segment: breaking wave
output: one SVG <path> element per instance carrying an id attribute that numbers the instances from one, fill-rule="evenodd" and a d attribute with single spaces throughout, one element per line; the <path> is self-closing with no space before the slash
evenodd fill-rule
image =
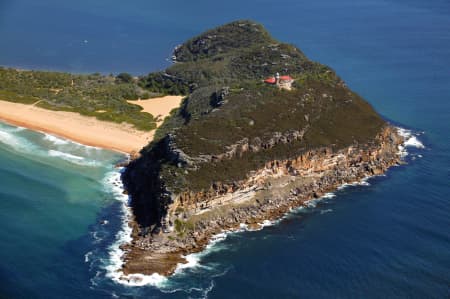
<path id="1" fill-rule="evenodd" d="M 32 152 L 36 150 L 36 147 L 31 143 L 26 140 L 26 139 L 16 135 L 12 132 L 5 131 L 1 130 L 0 133 L 0 142 L 8 146 L 14 150 L 22 153 L 27 152 Z"/>
<path id="2" fill-rule="evenodd" d="M 44 140 L 46 140 L 53 143 L 57 145 L 64 145 L 69 143 L 69 141 L 55 136 L 53 135 L 48 134 L 44 133 Z"/>
<path id="3" fill-rule="evenodd" d="M 102 160 L 102 152 L 97 148 L 87 146 L 68 140 L 58 137 L 49 134 L 31 131 L 20 127 L 15 127 L 0 123 L 0 145 L 2 144 L 14 152 L 24 154 L 29 158 L 38 157 L 40 161 L 44 161 L 49 157 L 59 159 L 63 161 L 82 166 L 95 167 L 103 166 L 100 160 Z"/>
<path id="4" fill-rule="evenodd" d="M 48 155 L 52 157 L 57 157 L 68 162 L 82 166 L 86 166 L 95 167 L 101 166 L 101 163 L 95 160 L 88 159 L 83 157 L 65 152 L 63 152 L 55 150 L 48 150 Z"/>
<path id="5" fill-rule="evenodd" d="M 397 130 L 398 134 L 404 138 L 405 142 L 402 144 L 398 146 L 399 153 L 402 158 L 404 158 L 409 155 L 409 154 L 406 148 L 411 147 L 419 149 L 424 149 L 425 147 L 424 145 L 417 137 L 421 135 L 420 133 L 414 133 L 410 130 L 403 128 L 398 127 Z"/>
<path id="6" fill-rule="evenodd" d="M 106 276 L 115 282 L 122 285 L 135 287 L 152 286 L 158 288 L 161 292 L 166 293 L 184 292 L 190 294 L 194 292 L 199 294 L 202 299 L 211 291 L 214 286 L 214 280 L 210 281 L 207 286 L 199 287 L 195 287 L 189 286 L 182 282 L 184 277 L 193 269 L 202 269 L 209 273 L 208 276 L 212 278 L 225 275 L 226 271 L 207 266 L 201 264 L 202 258 L 210 253 L 225 249 L 227 246 L 220 246 L 229 234 L 247 230 L 247 226 L 241 225 L 240 231 L 229 231 L 220 233 L 212 237 L 205 249 L 201 252 L 191 254 L 184 256 L 187 262 L 178 264 L 174 274 L 170 278 L 155 273 L 151 275 L 137 274 L 133 274 L 125 275 L 121 270 L 123 263 L 124 252 L 120 246 L 132 241 L 131 234 L 132 230 L 128 224 L 132 215 L 129 206 L 129 197 L 123 193 L 124 189 L 121 179 L 121 173 L 123 169 L 118 170 L 108 173 L 104 180 L 105 191 L 113 194 L 114 198 L 121 202 L 121 227 L 117 233 L 113 243 L 109 246 L 107 260 L 104 264 L 103 267 L 106 272 Z M 92 255 L 88 253 L 85 256 L 85 260 L 89 261 Z"/>
<path id="7" fill-rule="evenodd" d="M 85 160 L 85 158 L 67 153 L 62 152 L 54 150 L 49 150 L 48 152 L 49 156 L 56 157 L 60 157 L 66 160 L 71 161 L 80 161 Z"/>
<path id="8" fill-rule="evenodd" d="M 120 284 L 130 286 L 143 286 L 148 285 L 160 287 L 167 281 L 167 277 L 155 273 L 151 275 L 137 274 L 133 274 L 125 275 L 122 270 L 124 252 L 121 248 L 121 245 L 129 243 L 132 241 L 131 235 L 132 231 L 131 227 L 128 224 L 132 216 L 129 206 L 129 196 L 124 194 L 124 188 L 121 179 L 121 174 L 123 167 L 107 174 L 104 180 L 104 184 L 105 190 L 113 195 L 115 199 L 121 202 L 121 228 L 116 234 L 114 242 L 108 247 L 108 257 L 107 261 L 103 266 L 107 277 Z"/>

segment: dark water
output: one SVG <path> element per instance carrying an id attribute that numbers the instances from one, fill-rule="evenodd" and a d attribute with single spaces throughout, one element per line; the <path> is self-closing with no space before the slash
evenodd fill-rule
<path id="1" fill-rule="evenodd" d="M 292 214 L 278 224 L 257 232 L 246 232 L 230 235 L 210 248 L 205 254 L 190 257 L 192 268 L 186 268 L 174 277 L 155 286 L 128 287 L 117 284 L 107 277 L 105 268 L 110 264 L 108 250 L 121 226 L 121 206 L 110 184 L 104 184 L 105 179 L 111 178 L 111 164 L 122 157 L 103 151 L 97 153 L 76 147 L 53 149 L 98 162 L 93 165 L 79 165 L 79 159 L 70 156 L 34 157 L 27 151 L 30 146 L 45 151 L 56 146 L 27 131 L 11 132 L 13 128 L 2 125 L 0 134 L 0 297 L 15 298 L 344 298 L 450 298 L 450 4 L 443 0 L 421 1 L 417 0 L 303 1 L 196 1 L 114 1 L 0 0 L 0 64 L 15 67 L 103 73 L 126 71 L 139 74 L 166 67 L 172 47 L 209 27 L 240 18 L 250 18 L 262 22 L 278 39 L 296 44 L 311 58 L 329 65 L 384 116 L 417 133 L 426 149 L 409 148 L 408 165 L 394 168 L 386 176 L 372 179 L 369 186 L 355 186 L 344 189 L 315 207 Z M 109 219 L 108 225 L 99 225 L 101 219 Z M 10 136 L 23 138 L 13 142 Z"/>

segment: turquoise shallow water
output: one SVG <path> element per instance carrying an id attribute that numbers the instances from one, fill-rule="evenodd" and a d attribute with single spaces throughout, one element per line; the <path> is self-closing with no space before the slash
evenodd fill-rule
<path id="1" fill-rule="evenodd" d="M 368 100 L 386 118 L 419 134 L 425 149 L 409 148 L 408 165 L 394 168 L 385 176 L 369 180 L 369 185 L 348 187 L 313 207 L 292 214 L 278 224 L 259 231 L 233 234 L 219 241 L 204 254 L 189 257 L 192 265 L 158 286 L 130 287 L 115 284 L 107 275 L 106 267 L 111 264 L 109 250 L 121 228 L 122 208 L 113 164 L 124 157 L 113 153 L 47 139 L 44 135 L 3 125 L 0 129 L 0 297 L 11 298 L 378 298 L 446 298 L 450 297 L 450 89 L 450 5 L 444 0 L 420 1 L 387 0 L 335 1 L 284 1 L 282 6 L 273 1 L 182 2 L 146 1 L 80 1 L 73 3 L 58 1 L 5 0 L 0 2 L 0 64 L 18 67 L 86 72 L 120 72 L 142 73 L 164 67 L 173 46 L 209 27 L 239 18 L 252 18 L 264 23 L 277 38 L 296 44 L 311 58 L 329 64 L 356 91 Z M 104 218 L 109 221 L 107 225 L 99 224 Z"/>
<path id="2" fill-rule="evenodd" d="M 118 154 L 91 147 L 87 147 L 48 135 L 6 125 L 0 123 L 0 179 L 1 183 L 0 200 L 0 210 L 1 226 L 0 237 L 2 244 L 0 251 L 1 260 L 0 273 L 1 282 L 0 291 L 4 291 L 8 297 L 22 296 L 30 298 L 37 297 L 45 298 L 50 296 L 42 290 L 51 290 L 57 287 L 64 291 L 55 293 L 55 298 L 81 292 L 76 282 L 81 283 L 79 273 L 89 272 L 84 263 L 84 255 L 95 241 L 93 229 L 101 219 L 102 209 L 110 206 L 117 202 L 112 195 L 112 187 L 104 180 L 114 172 L 114 163 L 125 158 Z"/>

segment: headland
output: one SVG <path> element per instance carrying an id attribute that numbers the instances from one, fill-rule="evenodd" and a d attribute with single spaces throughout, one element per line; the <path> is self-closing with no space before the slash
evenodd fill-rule
<path id="1" fill-rule="evenodd" d="M 132 241 L 121 246 L 123 253 L 123 266 L 120 270 L 122 282 L 133 281 L 138 284 L 142 274 L 171 275 L 188 254 L 203 250 L 213 236 L 224 231 L 233 231 L 245 227 L 256 229 L 265 221 L 278 219 L 291 210 L 307 204 L 344 184 L 351 184 L 372 176 L 383 174 L 389 167 L 401 163 L 399 147 L 405 141 L 395 128 L 388 123 L 361 97 L 349 89 L 345 83 L 331 68 L 310 60 L 297 47 L 274 40 L 262 25 L 249 21 L 236 21 L 207 31 L 185 42 L 174 50 L 173 65 L 153 78 L 163 77 L 177 82 L 178 86 L 189 86 L 190 92 L 178 110 L 159 127 L 152 142 L 141 151 L 141 156 L 128 165 L 123 175 L 124 186 L 131 198 L 132 216 L 130 220 Z"/>

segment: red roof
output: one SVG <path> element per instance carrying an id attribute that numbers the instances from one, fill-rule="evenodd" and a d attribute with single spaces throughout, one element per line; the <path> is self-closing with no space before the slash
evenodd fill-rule
<path id="1" fill-rule="evenodd" d="M 293 79 L 292 77 L 288 75 L 284 75 L 279 77 L 280 81 L 292 81 Z M 265 83 L 271 84 L 275 84 L 276 82 L 276 78 L 274 77 L 269 77 L 264 80 Z"/>
<path id="2" fill-rule="evenodd" d="M 287 81 L 293 80 L 293 78 L 291 76 L 287 75 L 286 76 L 282 76 L 281 75 L 280 80 Z"/>
<path id="3" fill-rule="evenodd" d="M 270 84 L 275 84 L 276 82 L 276 81 L 275 77 L 272 77 L 265 79 L 264 82 Z"/>

